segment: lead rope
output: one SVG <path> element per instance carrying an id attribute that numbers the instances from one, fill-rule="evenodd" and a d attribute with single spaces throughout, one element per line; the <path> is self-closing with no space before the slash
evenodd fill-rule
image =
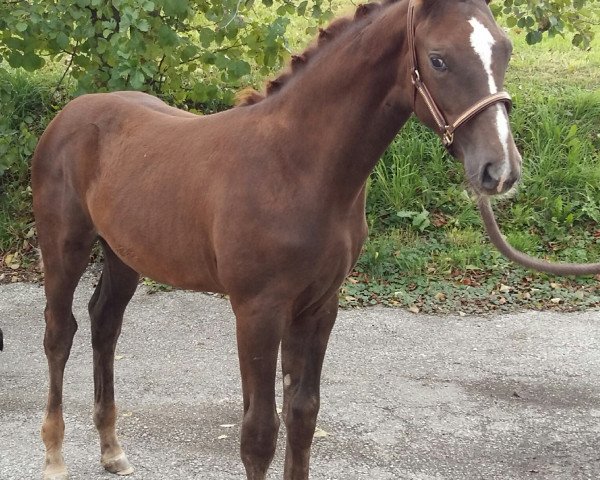
<path id="1" fill-rule="evenodd" d="M 492 244 L 508 259 L 527 268 L 547 273 L 564 276 L 567 275 L 590 275 L 600 273 L 600 263 L 565 263 L 551 262 L 533 257 L 517 250 L 507 242 L 500 231 L 490 204 L 489 196 L 479 196 L 477 199 L 477 205 L 487 233 Z"/>

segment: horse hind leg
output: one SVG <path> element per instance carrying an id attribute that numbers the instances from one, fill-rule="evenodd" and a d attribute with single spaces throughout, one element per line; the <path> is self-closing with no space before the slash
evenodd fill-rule
<path id="1" fill-rule="evenodd" d="M 337 315 L 338 301 L 336 294 L 317 309 L 295 318 L 286 331 L 282 343 L 282 363 L 284 390 L 283 416 L 286 427 L 286 449 L 284 471 L 284 480 L 307 480 L 309 476 L 309 467 L 310 451 L 315 430 L 320 403 L 320 381 L 322 366 L 330 333 L 332 329 Z"/>
<path id="2" fill-rule="evenodd" d="M 59 215 L 45 208 L 52 208 L 53 202 L 44 202 L 43 208 L 36 208 L 36 223 L 38 231 L 40 247 L 44 258 L 46 305 L 44 313 L 46 325 L 44 340 L 44 347 L 49 369 L 49 391 L 45 415 L 42 426 L 41 434 L 46 450 L 45 457 L 44 478 L 48 480 L 63 480 L 68 478 L 67 470 L 62 453 L 62 446 L 64 438 L 64 423 L 62 411 L 62 400 L 64 369 L 69 356 L 77 324 L 71 310 L 74 291 L 88 263 L 91 251 L 96 235 L 89 222 L 78 212 L 65 208 Z"/>
<path id="3" fill-rule="evenodd" d="M 137 287 L 139 275 L 119 259 L 105 242 L 101 240 L 104 253 L 104 268 L 99 282 L 89 304 L 92 337 L 94 378 L 94 422 L 100 436 L 101 462 L 106 471 L 121 475 L 131 474 L 133 470 L 117 438 L 115 429 L 116 411 L 114 396 L 114 357 L 117 341 L 120 334 L 125 309 Z"/>

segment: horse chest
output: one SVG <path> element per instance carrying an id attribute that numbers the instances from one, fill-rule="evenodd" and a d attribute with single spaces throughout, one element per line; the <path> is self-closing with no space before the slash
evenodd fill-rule
<path id="1" fill-rule="evenodd" d="M 310 241 L 305 251 L 304 258 L 305 263 L 311 271 L 315 280 L 333 284 L 340 284 L 355 264 L 359 256 L 367 234 L 367 229 L 364 215 L 353 216 L 341 221 L 332 222 L 320 235 L 315 232 L 311 235 L 317 241 Z"/>

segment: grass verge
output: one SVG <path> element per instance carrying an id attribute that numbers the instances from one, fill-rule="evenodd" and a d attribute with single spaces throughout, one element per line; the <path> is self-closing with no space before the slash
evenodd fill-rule
<path id="1" fill-rule="evenodd" d="M 418 123 L 412 121 L 403 130 L 372 174 L 369 186 L 368 218 L 371 234 L 355 270 L 343 288 L 341 301 L 346 305 L 384 304 L 405 306 L 413 310 L 427 312 L 506 310 L 518 308 L 580 308 L 600 305 L 600 289 L 596 278 L 565 279 L 529 272 L 506 261 L 487 242 L 479 216 L 465 187 L 462 167 L 446 155 L 436 138 Z M 524 159 L 522 182 L 513 196 L 496 200 L 496 210 L 504 233 L 514 246 L 530 254 L 553 260 L 578 262 L 597 261 L 600 257 L 600 72 L 600 38 L 587 53 L 573 48 L 566 39 L 557 38 L 529 47 L 518 35 L 515 39 L 515 52 L 508 75 L 507 88 L 514 97 L 515 106 L 511 118 L 514 135 Z"/>

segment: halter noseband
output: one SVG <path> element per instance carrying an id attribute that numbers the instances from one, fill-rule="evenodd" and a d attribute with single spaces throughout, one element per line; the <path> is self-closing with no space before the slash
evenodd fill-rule
<path id="1" fill-rule="evenodd" d="M 458 128 L 480 113 L 489 106 L 499 102 L 504 102 L 509 113 L 512 106 L 512 101 L 510 95 L 505 91 L 492 94 L 483 98 L 467 109 L 450 124 L 435 102 L 431 94 L 421 78 L 418 68 L 418 63 L 415 42 L 415 35 L 414 12 L 415 9 L 414 0 L 410 0 L 408 10 L 408 26 L 407 30 L 408 42 L 410 53 L 410 66 L 412 82 L 415 88 L 415 103 L 416 101 L 416 91 L 420 94 L 428 108 L 433 118 L 436 123 L 444 145 L 448 149 L 452 144 L 454 140 L 454 133 Z"/>

